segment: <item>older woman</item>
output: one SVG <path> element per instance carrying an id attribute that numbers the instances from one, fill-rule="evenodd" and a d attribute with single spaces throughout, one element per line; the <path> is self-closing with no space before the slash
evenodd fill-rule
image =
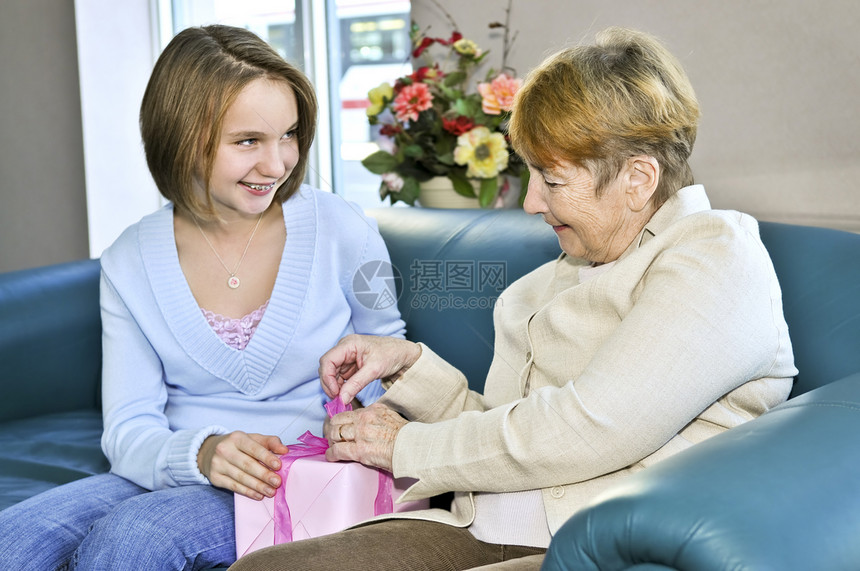
<path id="1" fill-rule="evenodd" d="M 238 561 L 235 570 L 328 569 L 339 563 L 362 569 L 402 569 L 537 568 L 554 531 L 595 495 L 627 475 L 759 415 L 787 398 L 796 372 L 777 280 L 753 219 L 737 212 L 711 210 L 704 188 L 694 184 L 687 161 L 693 146 L 699 112 L 695 95 L 679 63 L 653 37 L 613 28 L 600 34 L 595 45 L 566 49 L 531 72 L 516 99 L 510 130 L 513 144 L 528 164 L 531 175 L 524 208 L 552 225 L 564 253 L 506 289 L 495 309 L 495 354 L 483 395 L 469 391 L 465 377 L 426 346 L 392 338 L 349 336 L 322 357 L 320 371 L 326 392 L 347 402 L 373 379 L 382 378 L 388 390 L 377 405 L 333 417 L 326 427 L 330 460 L 354 460 L 418 480 L 403 498 L 422 498 L 455 491 L 452 508 L 402 514 L 330 536 L 272 547 Z"/>

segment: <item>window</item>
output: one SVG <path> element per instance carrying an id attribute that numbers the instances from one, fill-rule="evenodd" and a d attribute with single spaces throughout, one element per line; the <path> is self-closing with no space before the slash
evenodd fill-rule
<path id="1" fill-rule="evenodd" d="M 302 68 L 316 87 L 320 105 L 319 127 L 311 162 L 310 183 L 323 189 L 333 191 L 364 207 L 381 206 L 378 194 L 379 177 L 365 170 L 359 161 L 377 149 L 365 113 L 368 91 L 383 82 L 410 73 L 409 0 L 219 0 L 154 0 L 160 2 L 162 48 L 176 32 L 190 26 L 218 23 L 244 27 L 254 32 L 273 46 L 284 58 Z"/>

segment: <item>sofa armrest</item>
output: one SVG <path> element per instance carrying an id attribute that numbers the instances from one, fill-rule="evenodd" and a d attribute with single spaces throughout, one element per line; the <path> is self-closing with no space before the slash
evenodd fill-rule
<path id="1" fill-rule="evenodd" d="M 553 538 L 543 570 L 669 569 L 680 570 L 765 570 L 853 569 L 860 566 L 860 402 L 860 372 L 790 400 L 762 416 L 708 440 L 635 475 L 598 498 L 566 522 Z"/>
<path id="2" fill-rule="evenodd" d="M 51 413 L 98 407 L 101 364 L 101 326 L 99 302 L 100 263 L 96 259 L 0 274 L 0 362 L 3 366 L 0 381 L 0 421 Z"/>

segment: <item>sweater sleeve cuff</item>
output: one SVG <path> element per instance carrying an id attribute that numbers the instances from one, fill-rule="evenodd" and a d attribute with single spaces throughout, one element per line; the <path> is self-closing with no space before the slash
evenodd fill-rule
<path id="1" fill-rule="evenodd" d="M 443 411 L 448 408 L 440 402 L 452 394 L 467 390 L 467 382 L 462 373 L 421 342 L 422 350 L 421 357 L 396 381 L 389 384 L 387 391 L 379 401 L 395 410 L 411 421 L 430 422 L 437 420 L 439 416 L 445 417 Z"/>
<path id="2" fill-rule="evenodd" d="M 194 484 L 211 485 L 210 481 L 200 472 L 197 462 L 197 457 L 203 441 L 210 436 L 215 435 L 228 434 L 228 430 L 221 426 L 213 425 L 197 430 L 185 430 L 176 432 L 168 454 L 168 469 L 176 485 L 190 485 Z"/>
<path id="3" fill-rule="evenodd" d="M 407 477 L 416 479 L 415 483 L 406 490 L 398 501 L 409 501 L 431 497 L 451 490 L 430 482 L 424 470 L 425 467 L 420 459 L 426 457 L 426 450 L 414 455 L 416 445 L 420 447 L 425 444 L 431 430 L 431 425 L 415 422 L 411 422 L 402 427 L 395 442 L 394 454 L 392 460 L 392 473 L 395 478 Z"/>
<path id="4" fill-rule="evenodd" d="M 358 399 L 365 407 L 377 401 L 385 392 L 379 380 L 376 380 L 368 385 L 356 395 Z"/>

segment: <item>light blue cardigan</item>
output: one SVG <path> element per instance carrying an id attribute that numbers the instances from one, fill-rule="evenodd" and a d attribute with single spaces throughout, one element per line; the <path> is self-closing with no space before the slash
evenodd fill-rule
<path id="1" fill-rule="evenodd" d="M 403 337 L 405 325 L 393 300 L 374 304 L 356 297 L 353 285 L 356 274 L 365 264 L 390 260 L 375 223 L 357 207 L 332 194 L 304 186 L 283 205 L 287 237 L 276 283 L 265 314 L 248 346 L 241 352 L 225 345 L 206 322 L 182 274 L 174 239 L 172 205 L 168 205 L 127 229 L 102 256 L 101 302 L 104 358 L 102 379 L 104 426 L 102 447 L 111 464 L 111 471 L 151 490 L 187 484 L 208 484 L 208 480 L 198 471 L 196 457 L 204 438 L 237 430 L 278 435 L 287 446 L 308 429 L 319 435 L 325 415 L 323 394 L 317 374 L 319 357 L 345 335 L 353 332 Z M 375 401 L 383 392 L 377 380 L 358 396 L 366 404 Z"/>

